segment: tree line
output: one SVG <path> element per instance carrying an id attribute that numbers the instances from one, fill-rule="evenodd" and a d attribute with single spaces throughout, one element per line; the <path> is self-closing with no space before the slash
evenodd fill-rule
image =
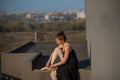
<path id="1" fill-rule="evenodd" d="M 26 21 L 23 22 L 19 20 L 1 20 L 0 23 L 0 32 L 17 32 L 32 31 L 58 31 L 62 30 L 67 31 L 81 31 L 85 30 L 85 21 L 74 21 L 60 22 L 51 22 L 37 23 L 30 23 Z"/>

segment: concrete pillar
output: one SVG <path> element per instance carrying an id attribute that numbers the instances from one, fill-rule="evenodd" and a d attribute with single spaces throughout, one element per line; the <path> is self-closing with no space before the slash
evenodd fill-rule
<path id="1" fill-rule="evenodd" d="M 88 47 L 89 55 L 91 51 L 91 58 L 92 76 L 92 80 L 119 80 L 120 78 L 120 69 L 119 71 L 120 65 L 119 59 L 120 57 L 120 35 L 119 37 L 120 31 L 120 0 L 86 0 L 86 34 L 86 38 L 88 42 Z"/>

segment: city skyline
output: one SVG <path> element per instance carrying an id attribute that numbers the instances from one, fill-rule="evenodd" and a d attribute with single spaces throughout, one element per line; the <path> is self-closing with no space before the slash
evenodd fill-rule
<path id="1" fill-rule="evenodd" d="M 58 0 L 60 1 L 54 0 L 43 0 L 45 1 L 39 0 L 0 0 L 0 12 L 29 12 L 33 11 L 42 12 L 57 11 L 61 11 L 70 10 L 76 9 L 85 10 L 85 0 L 65 0 L 67 1 L 63 0 Z"/>

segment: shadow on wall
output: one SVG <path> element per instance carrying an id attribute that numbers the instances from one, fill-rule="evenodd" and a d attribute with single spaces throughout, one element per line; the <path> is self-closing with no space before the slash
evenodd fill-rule
<path id="1" fill-rule="evenodd" d="M 24 53 L 28 51 L 29 50 L 31 50 L 29 49 L 35 46 L 35 43 L 31 42 L 28 42 L 15 48 L 9 51 L 8 53 Z"/>
<path id="2" fill-rule="evenodd" d="M 78 64 L 78 68 L 80 69 L 85 68 L 89 66 L 91 66 L 91 64 L 90 59 L 84 59 L 86 60 L 79 61 Z"/>
<path id="3" fill-rule="evenodd" d="M 43 56 L 39 55 L 41 56 L 36 56 L 36 57 L 32 62 L 32 70 L 39 69 L 45 66 L 47 61 L 49 58 L 49 56 Z M 86 60 L 79 61 L 78 64 L 78 69 L 82 69 L 86 68 L 90 66 L 90 59 L 84 59 Z M 79 71 L 78 72 L 78 80 L 81 80 L 81 77 Z"/>
<path id="4" fill-rule="evenodd" d="M 49 57 L 50 56 L 37 56 L 32 62 L 32 70 L 39 69 L 45 66 L 47 61 L 48 61 Z M 90 64 L 90 59 L 84 59 L 86 60 L 79 61 L 78 64 L 78 69 L 83 69 L 89 66 L 90 66 L 91 62 Z"/>

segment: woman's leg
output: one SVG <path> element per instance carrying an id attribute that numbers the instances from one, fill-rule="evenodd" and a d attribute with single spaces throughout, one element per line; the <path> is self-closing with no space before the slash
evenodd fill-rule
<path id="1" fill-rule="evenodd" d="M 57 80 L 57 77 L 56 74 L 57 76 L 56 69 L 52 71 L 51 70 L 50 75 L 52 80 Z"/>
<path id="2" fill-rule="evenodd" d="M 63 58 L 63 54 L 61 49 L 57 47 L 56 47 L 53 53 L 52 54 L 51 64 L 55 64 L 54 63 L 56 59 L 58 55 L 61 61 Z M 57 80 L 57 78 L 56 74 L 57 76 L 56 69 L 52 70 L 54 71 L 51 71 L 50 75 L 52 79 L 53 80 Z"/>
<path id="3" fill-rule="evenodd" d="M 51 64 L 55 64 L 54 63 L 57 57 L 57 55 L 60 59 L 61 61 L 63 58 L 63 53 L 61 49 L 57 47 L 56 47 L 53 53 L 52 54 Z"/>

